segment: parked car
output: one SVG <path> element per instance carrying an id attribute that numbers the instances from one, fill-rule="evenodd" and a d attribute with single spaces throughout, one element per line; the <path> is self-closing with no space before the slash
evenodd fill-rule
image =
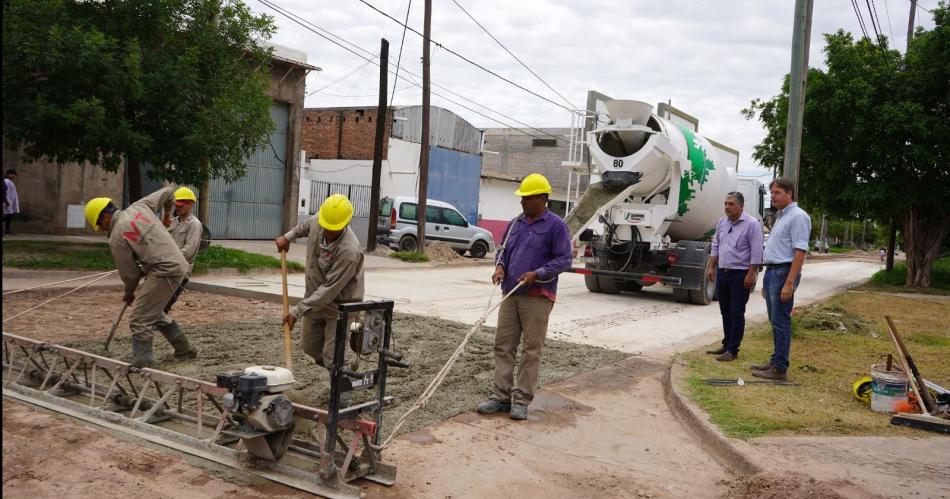
<path id="1" fill-rule="evenodd" d="M 489 231 L 470 224 L 453 205 L 441 201 L 428 199 L 426 209 L 426 241 L 440 241 L 448 244 L 460 254 L 467 252 L 475 258 L 482 258 L 495 249 L 493 238 Z M 405 251 L 414 251 L 417 245 L 417 198 L 405 196 L 383 197 L 379 205 L 379 220 L 377 230 L 379 242 L 385 244 L 394 249 Z"/>

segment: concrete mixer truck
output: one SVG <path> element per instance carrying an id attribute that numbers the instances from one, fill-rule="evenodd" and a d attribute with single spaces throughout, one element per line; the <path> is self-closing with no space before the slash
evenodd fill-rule
<path id="1" fill-rule="evenodd" d="M 566 218 L 575 240 L 579 239 L 585 268 L 572 270 L 585 275 L 586 288 L 593 292 L 614 294 L 659 284 L 671 286 L 677 301 L 706 305 L 714 299 L 715 284 L 706 279 L 705 271 L 716 223 L 723 215 L 723 204 L 726 193 L 741 190 L 746 198 L 745 211 L 761 220 L 765 188 L 759 182 L 745 179 L 740 190 L 737 177 L 738 152 L 697 134 L 698 120 L 679 119 L 671 113 L 672 107 L 661 104 L 665 112 L 654 113 L 652 105 L 641 101 L 602 99 L 596 101 L 599 109 L 605 109 L 606 124 L 601 120 L 585 135 L 590 161 L 590 184 Z"/>

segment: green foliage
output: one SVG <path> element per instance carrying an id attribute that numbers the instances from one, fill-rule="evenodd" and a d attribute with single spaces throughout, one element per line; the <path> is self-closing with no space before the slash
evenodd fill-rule
<path id="1" fill-rule="evenodd" d="M 907 265 L 903 262 L 895 263 L 893 271 L 880 270 L 873 275 L 870 280 L 870 284 L 877 286 L 902 286 L 906 283 Z M 950 256 L 945 256 L 934 261 L 931 274 L 932 286 L 935 290 L 945 291 L 950 292 Z"/>
<path id="2" fill-rule="evenodd" d="M 45 155 L 57 162 L 90 162 L 116 172 L 123 155 L 133 164 L 146 160 L 155 166 L 152 176 L 182 184 L 198 184 L 210 175 L 231 180 L 244 175 L 244 159 L 264 143 L 272 126 L 268 111 L 270 99 L 266 94 L 270 55 L 256 40 L 269 39 L 275 28 L 268 16 L 255 16 L 243 2 L 235 0 L 220 2 L 197 0 L 128 0 L 116 2 L 77 2 L 66 0 L 10 0 L 3 4 L 3 139 L 12 147 L 22 146 L 28 160 Z M 209 161 L 210 171 L 202 170 L 204 160 Z"/>
<path id="3" fill-rule="evenodd" d="M 114 261 L 106 243 L 77 243 L 58 241 L 36 241 L 17 240 L 3 242 L 3 266 L 8 267 L 35 269 L 79 270 L 110 270 L 115 268 Z M 197 255 L 193 270 L 195 274 L 205 273 L 210 269 L 232 268 L 244 272 L 260 268 L 281 268 L 279 259 L 269 256 L 218 246 L 212 246 Z M 304 271 L 304 267 L 296 262 L 288 261 L 288 270 L 299 272 Z"/>
<path id="4" fill-rule="evenodd" d="M 405 262 L 415 263 L 428 262 L 430 258 L 425 254 L 414 251 L 397 251 L 389 254 L 389 256 L 392 258 L 398 259 Z"/>

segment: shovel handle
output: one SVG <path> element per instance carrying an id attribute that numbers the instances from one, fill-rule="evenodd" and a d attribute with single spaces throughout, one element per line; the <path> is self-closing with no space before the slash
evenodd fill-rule
<path id="1" fill-rule="evenodd" d="M 111 342 L 113 338 L 118 325 L 122 318 L 125 312 L 128 307 L 128 303 L 124 303 L 117 317 L 112 325 L 105 344 L 105 350 L 109 352 L 109 347 Z"/>
<path id="2" fill-rule="evenodd" d="M 280 250 L 282 282 L 283 308 L 284 317 L 289 313 L 288 280 L 287 273 L 286 250 Z M 292 370 L 291 335 L 291 330 L 288 324 L 284 321 L 283 326 L 283 346 L 285 366 L 288 370 Z"/>

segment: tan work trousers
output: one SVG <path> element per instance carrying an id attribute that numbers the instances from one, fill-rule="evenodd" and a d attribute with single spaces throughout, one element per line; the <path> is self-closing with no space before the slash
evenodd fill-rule
<path id="1" fill-rule="evenodd" d="M 528 405 L 533 399 L 539 376 L 540 359 L 545 339 L 549 316 L 553 308 L 554 303 L 546 297 L 532 297 L 522 294 L 514 294 L 500 305 L 494 348 L 495 364 L 495 377 L 491 397 L 497 400 Z M 519 342 L 521 346 L 521 356 L 518 368 L 517 387 L 513 389 L 514 372 Z"/>
<path id="2" fill-rule="evenodd" d="M 316 363 L 328 369 L 332 368 L 335 351 L 337 320 L 319 316 L 316 312 L 309 311 L 301 317 L 301 341 L 304 352 L 314 359 Z"/>
<path id="3" fill-rule="evenodd" d="M 154 330 L 156 325 L 168 324 L 173 321 L 164 313 L 164 308 L 178 287 L 178 284 L 185 276 L 154 276 L 148 275 L 140 283 L 135 292 L 135 298 L 131 306 L 129 317 L 129 325 L 133 338 L 148 341 L 152 340 Z"/>

